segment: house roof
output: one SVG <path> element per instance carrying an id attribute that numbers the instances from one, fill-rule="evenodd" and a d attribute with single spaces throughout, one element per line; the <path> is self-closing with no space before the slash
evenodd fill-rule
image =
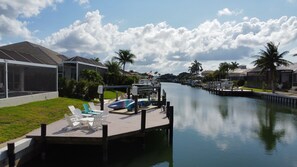
<path id="1" fill-rule="evenodd" d="M 9 50 L 4 49 L 0 48 L 0 59 L 12 60 L 16 61 L 20 61 L 33 63 L 46 64 L 45 62 L 37 58 L 36 58 L 30 54 L 20 52 Z"/>
<path id="2" fill-rule="evenodd" d="M 205 75 L 213 73 L 215 72 L 212 70 L 205 70 L 201 72 L 202 77 L 203 76 L 207 76 Z"/>
<path id="3" fill-rule="evenodd" d="M 96 60 L 88 59 L 83 57 L 77 56 L 64 60 L 64 62 L 81 62 L 97 66 L 105 68 L 107 67 L 100 62 L 94 61 Z"/>
<path id="4" fill-rule="evenodd" d="M 297 71 L 297 63 L 292 63 L 294 64 L 290 64 L 289 66 L 281 66 L 276 69 L 278 70 L 290 70 Z"/>
<path id="5" fill-rule="evenodd" d="M 293 63 L 293 64 L 288 65 L 290 66 L 281 66 L 277 67 L 277 70 L 289 70 L 287 71 L 291 70 L 295 72 L 297 72 L 297 63 Z M 256 67 L 251 70 L 248 72 L 259 72 L 262 70 L 258 67 Z"/>
<path id="6" fill-rule="evenodd" d="M 29 58 L 37 59 L 43 63 L 43 64 L 58 65 L 62 63 L 62 61 L 67 59 L 67 57 L 49 49 L 39 45 L 26 41 L 22 42 L 21 42 L 13 44 L 2 46 L 0 48 L 3 49 L 14 51 L 20 53 L 25 53 L 31 55 L 31 57 Z"/>
<path id="7" fill-rule="evenodd" d="M 248 74 L 246 73 L 250 71 L 253 69 L 245 69 L 237 68 L 237 69 L 230 71 L 229 71 L 228 75 L 231 76 L 245 76 Z"/>

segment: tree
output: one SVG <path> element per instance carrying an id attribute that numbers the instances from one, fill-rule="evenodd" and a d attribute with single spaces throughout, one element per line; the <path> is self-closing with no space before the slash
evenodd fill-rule
<path id="1" fill-rule="evenodd" d="M 285 66 L 289 66 L 287 65 L 292 64 L 290 61 L 283 59 L 284 56 L 290 52 L 286 51 L 279 53 L 278 48 L 279 44 L 277 45 L 276 46 L 273 42 L 269 42 L 265 47 L 265 51 L 261 49 L 258 55 L 255 55 L 256 58 L 257 56 L 257 60 L 253 61 L 252 63 L 257 67 L 261 69 L 261 72 L 259 73 L 263 74 L 264 72 L 268 72 L 270 76 L 271 80 L 271 84 L 272 92 L 275 93 L 275 80 L 277 68 L 278 67 L 282 65 Z"/>
<path id="2" fill-rule="evenodd" d="M 102 83 L 102 79 L 103 80 L 99 73 L 95 72 L 97 71 L 86 69 L 85 69 L 81 71 L 80 76 L 81 78 L 86 80 L 89 81 Z"/>
<path id="3" fill-rule="evenodd" d="M 123 65 L 123 71 L 125 71 L 125 67 L 126 63 L 130 63 L 132 64 L 134 63 L 134 59 L 137 57 L 129 50 L 121 50 L 120 48 L 119 52 L 114 52 L 119 56 L 117 57 L 113 57 L 113 59 L 119 61 L 120 64 Z"/>
<path id="4" fill-rule="evenodd" d="M 239 64 L 240 63 L 235 62 L 231 62 L 229 65 L 229 70 L 234 70 L 238 68 Z"/>
<path id="5" fill-rule="evenodd" d="M 95 57 L 90 59 L 93 60 L 97 62 L 100 62 L 100 58 L 99 57 Z"/>
<path id="6" fill-rule="evenodd" d="M 220 63 L 219 66 L 218 70 L 215 71 L 215 76 L 217 76 L 217 78 L 221 79 L 226 77 L 226 74 L 227 76 L 229 70 L 230 64 L 226 62 L 222 62 L 224 63 Z"/>
<path id="7" fill-rule="evenodd" d="M 191 74 L 195 74 L 195 75 L 199 74 L 199 72 L 203 71 L 202 66 L 202 64 L 196 60 L 193 60 L 195 61 L 191 63 L 191 67 L 190 65 L 188 70 Z"/>
<path id="8" fill-rule="evenodd" d="M 119 62 L 113 61 L 107 61 L 105 64 L 106 67 L 107 65 L 108 71 L 109 73 L 114 74 L 120 74 L 120 66 Z"/>

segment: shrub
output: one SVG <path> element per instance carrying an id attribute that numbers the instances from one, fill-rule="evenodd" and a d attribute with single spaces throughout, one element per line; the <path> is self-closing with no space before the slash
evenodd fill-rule
<path id="1" fill-rule="evenodd" d="M 243 86 L 244 86 L 245 82 L 245 80 L 241 79 L 237 81 L 237 86 L 240 86 L 238 87 Z"/>

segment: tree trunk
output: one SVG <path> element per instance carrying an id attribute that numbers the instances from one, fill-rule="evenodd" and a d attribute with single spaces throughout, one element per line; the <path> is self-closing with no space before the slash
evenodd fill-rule
<path id="1" fill-rule="evenodd" d="M 275 93 L 275 75 L 274 71 L 271 71 L 271 83 L 272 93 Z"/>

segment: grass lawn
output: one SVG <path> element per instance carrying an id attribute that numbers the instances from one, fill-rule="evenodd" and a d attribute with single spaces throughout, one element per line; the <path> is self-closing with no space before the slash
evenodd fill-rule
<path id="1" fill-rule="evenodd" d="M 0 143 L 1 143 L 20 137 L 37 128 L 39 128 L 41 123 L 45 123 L 48 124 L 63 118 L 65 113 L 70 114 L 68 107 L 68 105 L 73 105 L 78 108 L 83 109 L 82 104 L 86 102 L 82 100 L 77 99 L 65 98 L 60 97 L 60 98 L 53 99 L 44 101 L 34 102 L 26 104 L 13 107 L 8 107 L 0 108 Z"/>
<path id="2" fill-rule="evenodd" d="M 116 97 L 116 91 L 104 91 L 104 99 L 115 99 Z M 120 96 L 125 93 L 123 92 L 118 91 L 118 96 Z"/>
<path id="3" fill-rule="evenodd" d="M 40 124 L 44 123 L 48 124 L 63 118 L 65 113 L 71 114 L 68 108 L 68 105 L 73 105 L 77 108 L 83 109 L 83 103 L 88 102 L 83 100 L 68 98 L 60 97 L 58 98 L 44 101 L 34 102 L 22 105 L 12 107 L 8 107 L 0 108 L 0 143 L 2 143 L 22 136 L 35 129 L 40 127 Z M 113 99 L 117 97 L 115 91 L 105 91 L 104 94 L 105 99 Z M 124 92 L 119 92 L 119 97 L 122 93 Z"/>
<path id="4" fill-rule="evenodd" d="M 266 90 L 254 88 L 250 88 L 242 86 L 243 87 L 239 87 L 242 88 L 244 90 L 253 90 L 255 92 L 272 92 L 272 90 L 267 90 L 266 88 Z"/>

